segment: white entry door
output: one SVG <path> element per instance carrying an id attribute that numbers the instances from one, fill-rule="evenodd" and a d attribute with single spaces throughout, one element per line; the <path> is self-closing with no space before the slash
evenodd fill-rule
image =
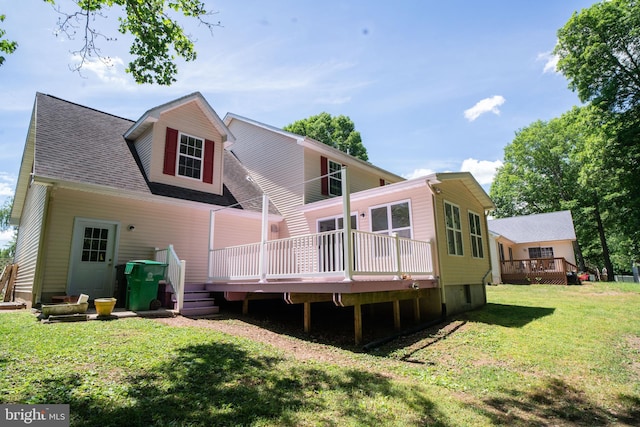
<path id="1" fill-rule="evenodd" d="M 114 257 L 117 227 L 118 223 L 76 218 L 74 224 L 71 257 L 70 262 L 67 295 L 87 294 L 92 299 L 113 296 Z"/>

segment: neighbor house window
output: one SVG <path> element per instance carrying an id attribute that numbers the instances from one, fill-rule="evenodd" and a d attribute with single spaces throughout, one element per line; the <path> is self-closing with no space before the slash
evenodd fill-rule
<path id="1" fill-rule="evenodd" d="M 446 230 L 447 234 L 448 253 L 451 255 L 463 255 L 463 249 L 462 236 L 460 212 L 460 207 L 444 201 Z"/>
<path id="2" fill-rule="evenodd" d="M 204 140 L 181 133 L 179 143 L 178 168 L 178 175 L 200 180 L 202 175 L 203 152 Z"/>
<path id="3" fill-rule="evenodd" d="M 531 247 L 527 249 L 529 253 L 529 258 L 533 259 L 550 258 L 554 258 L 553 247 Z"/>
<path id="4" fill-rule="evenodd" d="M 371 228 L 373 233 L 386 234 L 390 235 L 396 232 L 399 237 L 411 238 L 411 229 L 410 208 L 409 201 L 392 204 L 371 208 Z"/>
<path id="5" fill-rule="evenodd" d="M 481 228 L 480 216 L 470 211 L 468 214 L 469 219 L 470 235 L 471 239 L 472 255 L 475 258 L 484 258 L 483 249 L 482 229 Z"/>

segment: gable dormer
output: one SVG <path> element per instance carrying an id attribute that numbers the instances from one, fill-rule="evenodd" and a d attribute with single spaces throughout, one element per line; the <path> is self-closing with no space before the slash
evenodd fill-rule
<path id="1" fill-rule="evenodd" d="M 226 126 L 200 93 L 195 93 L 147 111 L 125 134 L 125 138 L 133 143 L 149 182 L 164 184 L 221 195 L 223 191 L 223 149 L 235 139 Z"/>

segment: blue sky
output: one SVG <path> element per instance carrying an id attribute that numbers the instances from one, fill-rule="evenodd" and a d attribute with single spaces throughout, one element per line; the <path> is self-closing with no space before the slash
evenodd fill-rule
<path id="1" fill-rule="evenodd" d="M 408 178 L 434 171 L 470 171 L 488 191 L 495 167 L 501 164 L 504 147 L 513 140 L 515 132 L 540 119 L 545 121 L 561 115 L 580 102 L 562 75 L 556 73 L 550 53 L 555 45 L 557 30 L 565 24 L 573 12 L 591 6 L 595 1 L 565 0 L 406 1 L 388 2 L 326 0 L 321 2 L 298 0 L 206 1 L 208 8 L 217 12 L 210 20 L 222 23 L 211 32 L 192 23 L 189 30 L 197 39 L 198 61 L 181 65 L 177 83 L 171 86 L 138 85 L 124 72 L 130 40 L 115 31 L 115 11 L 107 12 L 108 19 L 95 23 L 103 32 L 119 40 L 99 43 L 103 54 L 112 58 L 111 68 L 99 62 L 87 64 L 80 74 L 69 71 L 75 62 L 72 52 L 80 47 L 81 39 L 70 40 L 64 35 L 53 35 L 58 16 L 51 6 L 40 0 L 0 0 L 0 14 L 6 14 L 6 21 L 0 25 L 19 46 L 0 68 L 0 202 L 13 193 L 35 95 L 38 91 L 130 119 L 138 119 L 147 109 L 195 91 L 200 91 L 222 118 L 228 111 L 279 127 L 321 112 L 349 115 L 360 132 L 372 163 Z M 72 10 L 69 0 L 59 0 L 62 10 Z M 0 236 L 0 246 L 6 241 L 7 235 Z"/>

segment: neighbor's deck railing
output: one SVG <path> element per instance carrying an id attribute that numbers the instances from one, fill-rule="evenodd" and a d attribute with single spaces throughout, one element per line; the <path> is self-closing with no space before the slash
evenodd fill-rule
<path id="1" fill-rule="evenodd" d="M 177 300 L 177 308 L 179 312 L 183 309 L 185 274 L 186 262 L 179 259 L 172 244 L 167 248 L 160 249 L 156 248 L 155 253 L 155 260 L 167 264 L 166 278 L 173 287 Z"/>
<path id="2" fill-rule="evenodd" d="M 350 259 L 352 260 L 350 271 L 346 271 L 344 252 L 344 232 L 340 230 L 332 231 L 264 242 L 264 252 L 261 243 L 257 243 L 211 250 L 209 254 L 209 280 L 231 280 L 305 278 L 313 277 L 342 276 L 346 279 L 350 279 L 352 275 L 393 275 L 398 277 L 404 274 L 414 274 L 433 275 L 432 248 L 430 242 L 419 241 L 398 237 L 352 230 L 351 235 L 352 239 Z M 265 257 L 262 264 L 259 260 L 261 256 Z"/>
<path id="3" fill-rule="evenodd" d="M 529 259 L 505 261 L 501 261 L 501 273 L 503 282 L 558 283 L 567 283 L 567 273 L 577 273 L 577 266 L 565 260 L 565 258 L 559 257 L 557 258 Z"/>

